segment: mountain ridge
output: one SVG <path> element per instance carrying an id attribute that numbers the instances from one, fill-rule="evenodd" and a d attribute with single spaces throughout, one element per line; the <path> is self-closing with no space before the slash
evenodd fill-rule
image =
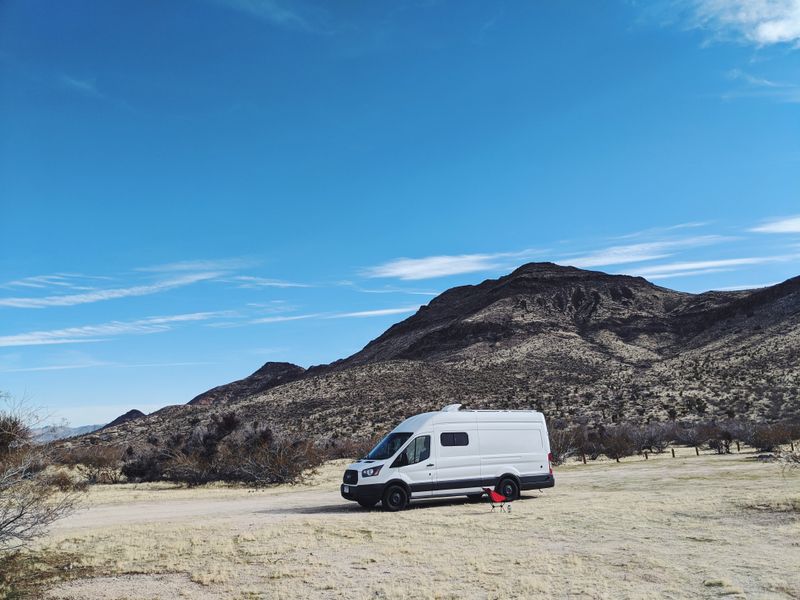
<path id="1" fill-rule="evenodd" d="M 689 294 L 658 286 L 640 277 L 615 275 L 546 263 L 529 263 L 502 277 L 446 290 L 409 317 L 397 323 L 349 357 L 307 369 L 288 363 L 267 363 L 251 375 L 200 394 L 184 406 L 168 407 L 132 424 L 111 428 L 104 434 L 111 437 L 135 436 L 136 423 L 168 423 L 179 431 L 228 409 L 237 411 L 245 420 L 267 422 L 279 430 L 326 437 L 366 435 L 387 429 L 404 416 L 456 402 L 479 408 L 538 407 L 552 419 L 598 424 L 626 420 L 642 421 L 737 416 L 762 420 L 800 417 L 800 372 L 800 276 L 764 289 Z"/>

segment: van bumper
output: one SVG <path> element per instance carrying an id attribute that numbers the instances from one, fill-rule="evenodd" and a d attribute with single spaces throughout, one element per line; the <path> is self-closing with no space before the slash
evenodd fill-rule
<path id="1" fill-rule="evenodd" d="M 551 473 L 546 475 L 539 475 L 525 476 L 521 477 L 520 486 L 521 490 L 528 490 L 548 488 L 554 487 L 555 482 L 554 477 Z"/>
<path id="2" fill-rule="evenodd" d="M 342 484 L 340 487 L 342 497 L 348 500 L 357 501 L 367 503 L 376 503 L 380 501 L 382 497 L 384 486 L 383 484 L 359 485 L 352 485 Z M 345 493 L 345 487 L 349 489 Z"/>

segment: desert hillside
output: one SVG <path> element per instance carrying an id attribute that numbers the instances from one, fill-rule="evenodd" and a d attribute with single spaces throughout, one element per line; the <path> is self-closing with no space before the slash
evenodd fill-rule
<path id="1" fill-rule="evenodd" d="M 404 416 L 458 401 L 471 408 L 537 407 L 551 419 L 591 424 L 737 417 L 764 421 L 800 417 L 800 276 L 768 288 L 732 292 L 682 293 L 654 285 L 643 278 L 607 274 L 546 263 L 530 263 L 499 279 L 450 289 L 346 359 L 307 369 L 287 363 L 268 363 L 247 378 L 209 390 L 186 405 L 168 407 L 153 414 L 104 429 L 95 441 L 124 442 L 188 430 L 220 412 L 234 410 L 247 421 L 271 424 L 272 428 L 326 437 L 364 436 L 390 428 Z"/>

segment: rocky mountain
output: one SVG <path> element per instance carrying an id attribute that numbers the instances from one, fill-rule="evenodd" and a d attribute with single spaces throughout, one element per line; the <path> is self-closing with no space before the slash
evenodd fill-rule
<path id="1" fill-rule="evenodd" d="M 118 417 L 103 427 L 101 428 L 103 429 L 115 427 L 122 424 L 142 418 L 146 416 L 146 414 L 136 409 L 133 409 L 129 411 Z"/>
<path id="2" fill-rule="evenodd" d="M 258 370 L 248 377 L 223 385 L 213 388 L 197 396 L 188 403 L 194 405 L 204 405 L 222 403 L 265 392 L 271 388 L 299 379 L 305 374 L 306 370 L 299 366 L 284 362 L 268 362 Z"/>
<path id="3" fill-rule="evenodd" d="M 388 429 L 405 416 L 456 402 L 475 408 L 537 407 L 551 418 L 592 424 L 625 421 L 743 417 L 765 420 L 800 417 L 800 276 L 768 288 L 730 292 L 682 293 L 654 285 L 645 279 L 532 262 L 501 278 L 450 289 L 346 359 L 305 370 L 289 363 L 268 363 L 249 377 L 202 393 L 188 405 L 169 407 L 134 422 L 105 430 L 107 441 L 139 439 L 144 432 L 187 430 L 223 411 L 235 410 L 244 420 L 270 423 L 275 429 L 326 437 L 365 435 Z"/>

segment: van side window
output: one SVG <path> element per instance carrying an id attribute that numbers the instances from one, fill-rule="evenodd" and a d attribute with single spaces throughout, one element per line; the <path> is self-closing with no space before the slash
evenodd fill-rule
<path id="1" fill-rule="evenodd" d="M 469 441 L 468 434 L 464 432 L 448 432 L 444 433 L 441 433 L 440 440 L 442 446 L 469 446 Z"/>
<path id="2" fill-rule="evenodd" d="M 392 465 L 393 468 L 417 463 L 426 460 L 430 457 L 430 445 L 431 437 L 427 435 L 415 438 L 397 458 Z"/>

